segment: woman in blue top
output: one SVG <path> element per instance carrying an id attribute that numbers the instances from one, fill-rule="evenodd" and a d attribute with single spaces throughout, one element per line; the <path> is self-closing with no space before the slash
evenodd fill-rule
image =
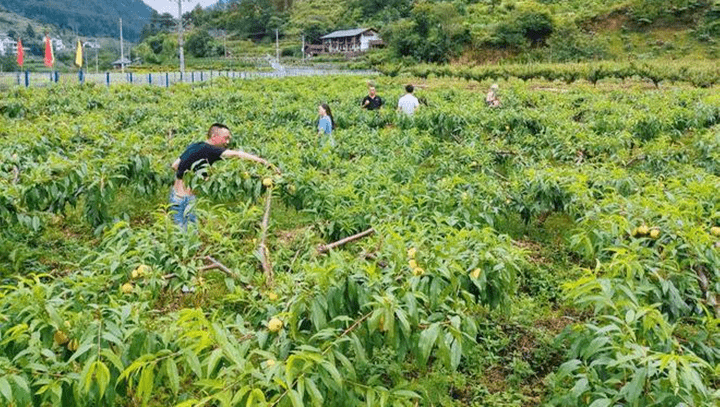
<path id="1" fill-rule="evenodd" d="M 334 126 L 334 122 L 331 110 L 329 106 L 325 103 L 323 103 L 318 106 L 318 111 L 320 118 L 318 124 L 318 134 L 320 138 L 321 144 L 328 144 L 332 147 L 335 147 L 335 142 L 331 134 Z"/>

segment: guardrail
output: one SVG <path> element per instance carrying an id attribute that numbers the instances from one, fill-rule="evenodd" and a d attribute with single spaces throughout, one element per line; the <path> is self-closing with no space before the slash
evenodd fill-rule
<path id="1" fill-rule="evenodd" d="M 39 87 L 50 86 L 57 83 L 94 83 L 109 86 L 124 83 L 170 87 L 169 86 L 176 83 L 188 83 L 203 82 L 219 77 L 225 77 L 241 79 L 264 78 L 277 78 L 303 76 L 345 75 L 375 75 L 380 73 L 375 71 L 365 70 L 349 70 L 294 68 L 287 68 L 267 72 L 257 71 L 219 71 L 215 70 L 203 71 L 187 71 L 184 75 L 179 72 L 149 73 L 134 73 L 130 72 L 122 73 L 118 72 L 86 73 L 81 71 L 76 73 L 42 72 L 18 72 L 0 73 L 0 88 L 8 88 L 16 86 L 33 87 Z"/>

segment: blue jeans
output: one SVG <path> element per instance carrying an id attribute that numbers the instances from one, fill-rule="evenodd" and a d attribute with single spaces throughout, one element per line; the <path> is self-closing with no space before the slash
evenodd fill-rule
<path id="1" fill-rule="evenodd" d="M 177 197 L 175 190 L 171 188 L 169 199 L 170 205 L 170 211 L 172 212 L 173 220 L 176 224 L 186 230 L 189 223 L 196 223 L 197 219 L 193 211 L 193 204 L 195 200 L 195 195 L 189 195 L 182 197 Z"/>

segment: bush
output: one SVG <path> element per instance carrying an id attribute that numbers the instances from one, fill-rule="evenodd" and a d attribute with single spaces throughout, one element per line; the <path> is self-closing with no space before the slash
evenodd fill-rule
<path id="1" fill-rule="evenodd" d="M 302 57 L 302 51 L 300 48 L 296 47 L 286 47 L 281 50 L 281 56 L 284 57 L 298 57 L 296 58 Z"/>

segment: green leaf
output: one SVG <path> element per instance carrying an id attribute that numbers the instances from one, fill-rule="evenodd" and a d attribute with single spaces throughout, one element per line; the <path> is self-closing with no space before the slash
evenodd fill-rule
<path id="1" fill-rule="evenodd" d="M 200 362 L 196 354 L 189 349 L 184 352 L 185 360 L 189 366 L 198 378 L 203 378 L 202 371 Z"/>
<path id="2" fill-rule="evenodd" d="M 647 368 L 643 367 L 643 368 L 638 369 L 634 372 L 632 381 L 626 384 L 621 391 L 621 395 L 622 393 L 626 394 L 626 398 L 629 403 L 635 403 L 638 399 L 644 387 L 647 374 Z"/>
<path id="3" fill-rule="evenodd" d="M 165 362 L 165 369 L 169 382 L 170 387 L 175 395 L 177 395 L 179 391 L 179 376 L 177 366 L 173 358 L 168 358 Z"/>
<path id="4" fill-rule="evenodd" d="M 10 376 L 16 384 L 15 393 L 15 400 L 18 405 L 26 404 L 23 402 L 29 402 L 31 398 L 31 394 L 30 389 L 26 380 L 23 376 L 19 375 Z"/>
<path id="5" fill-rule="evenodd" d="M 440 331 L 440 325 L 437 323 L 433 323 L 428 328 L 421 332 L 419 342 L 418 340 L 419 354 L 419 358 L 422 364 L 426 364 L 433 346 L 437 339 L 438 335 Z"/>
<path id="6" fill-rule="evenodd" d="M 462 342 L 456 339 L 452 342 L 450 355 L 451 357 L 451 367 L 453 371 L 457 369 L 460 363 L 462 354 Z"/>
<path id="7" fill-rule="evenodd" d="M 303 407 L 304 405 L 298 393 L 298 392 L 293 389 L 290 389 L 288 393 L 289 396 L 292 403 L 293 407 Z"/>
<path id="8" fill-rule="evenodd" d="M 13 400 L 12 395 L 12 389 L 6 377 L 2 376 L 4 377 L 0 377 L 0 394 L 9 402 Z"/>
<path id="9" fill-rule="evenodd" d="M 107 348 L 105 348 L 100 351 L 100 355 L 102 356 L 112 363 L 112 364 L 117 370 L 121 372 L 124 370 L 124 366 L 119 356 Z"/>
<path id="10" fill-rule="evenodd" d="M 223 350 L 220 348 L 216 348 L 218 349 L 213 350 L 208 360 L 207 373 L 207 377 L 211 377 L 211 376 L 220 360 L 222 358 Z"/>
<path id="11" fill-rule="evenodd" d="M 338 387 L 342 387 L 342 377 L 337 369 L 334 364 L 326 360 L 324 360 L 321 364 L 326 371 L 331 375 Z"/>
<path id="12" fill-rule="evenodd" d="M 309 394 L 310 394 L 312 402 L 314 406 L 319 407 L 323 406 L 324 399 L 321 392 L 320 392 L 315 383 L 312 379 L 306 379 L 305 382 Z"/>
<path id="13" fill-rule="evenodd" d="M 609 399 L 605 398 L 595 400 L 593 403 L 591 403 L 589 407 L 608 407 L 613 402 Z"/>
<path id="14" fill-rule="evenodd" d="M 146 405 L 151 396 L 153 391 L 154 379 L 154 362 L 144 367 L 141 374 L 137 389 L 137 396 L 143 401 L 143 405 Z"/>
<path id="15" fill-rule="evenodd" d="M 96 361 L 96 375 L 100 393 L 100 398 L 104 395 L 110 380 L 110 373 L 108 367 L 104 363 L 100 361 Z"/>

